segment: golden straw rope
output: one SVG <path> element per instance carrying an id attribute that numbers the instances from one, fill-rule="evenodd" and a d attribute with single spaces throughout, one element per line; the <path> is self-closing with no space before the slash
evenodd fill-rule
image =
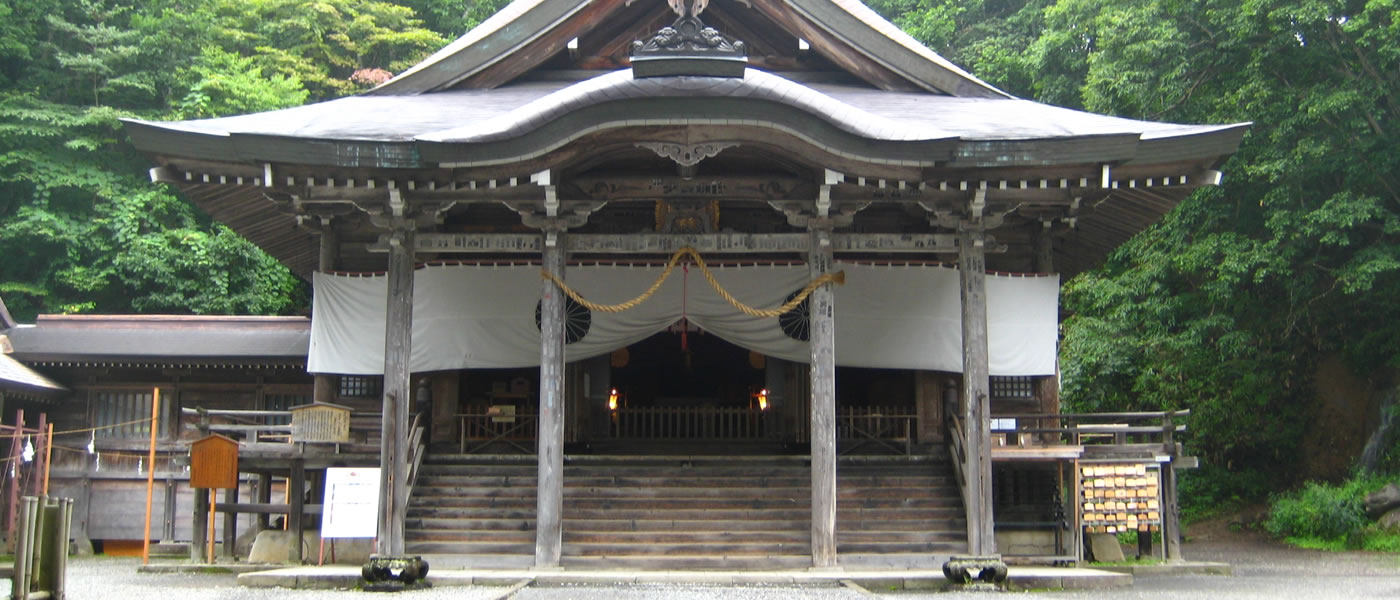
<path id="1" fill-rule="evenodd" d="M 541 269 L 542 276 L 555 284 L 569 297 L 590 310 L 599 312 L 616 313 L 633 308 L 651 297 L 671 274 L 675 266 L 682 257 L 690 257 L 701 270 L 710 284 L 722 298 L 746 315 L 763 318 L 774 317 L 790 312 L 804 301 L 818 287 L 827 283 L 844 284 L 845 280 L 844 271 L 824 274 L 813 280 L 796 296 L 778 308 L 772 309 L 759 309 L 751 307 L 739 301 L 720 285 L 697 250 L 691 247 L 678 249 L 669 260 L 661 274 L 648 289 L 636 298 L 617 304 L 601 304 L 592 302 L 584 298 L 553 273 L 545 269 Z"/>

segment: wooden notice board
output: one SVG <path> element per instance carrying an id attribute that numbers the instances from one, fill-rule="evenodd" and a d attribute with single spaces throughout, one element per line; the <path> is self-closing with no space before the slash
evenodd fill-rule
<path id="1" fill-rule="evenodd" d="M 221 435 L 213 434 L 192 443 L 190 453 L 190 485 L 194 488 L 217 489 L 230 489 L 238 487 L 238 442 Z"/>

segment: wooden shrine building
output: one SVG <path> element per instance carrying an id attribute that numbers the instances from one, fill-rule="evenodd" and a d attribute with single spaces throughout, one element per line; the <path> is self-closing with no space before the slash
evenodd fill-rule
<path id="1" fill-rule="evenodd" d="M 833 567 L 891 540 L 905 540 L 899 552 L 938 561 L 952 554 L 997 555 L 1000 498 L 1020 485 L 1015 477 L 995 490 L 993 460 L 1056 465 L 1032 477 L 1078 533 L 1081 519 L 1145 528 L 1154 521 L 1124 494 L 1169 487 L 1171 466 L 1173 425 L 1113 423 L 1107 436 L 1141 455 L 1137 464 L 1084 467 L 1087 447 L 1056 413 L 1057 281 L 1091 267 L 1198 187 L 1215 185 L 1247 126 L 1145 122 L 1079 112 L 1012 97 L 951 64 L 854 0 L 519 0 L 422 63 L 365 94 L 286 110 L 200 121 L 126 121 L 130 138 L 157 163 L 152 173 L 315 284 L 307 369 L 317 375 L 315 401 L 331 401 L 346 378 L 382 377 L 380 553 L 511 553 L 521 544 L 480 524 L 458 528 L 471 505 L 431 493 L 434 485 L 506 488 L 508 478 L 533 480 L 516 510 L 493 517 L 530 536 L 531 564 L 546 567 L 621 554 L 638 539 L 674 541 L 643 564 L 667 564 L 666 555 L 709 544 L 730 555 L 777 529 L 753 562 Z M 862 440 L 900 451 L 899 465 L 945 464 L 957 490 L 905 524 L 876 523 L 886 485 L 846 491 L 867 464 L 842 453 Z M 766 484 L 796 490 L 773 521 L 689 538 L 647 520 L 646 514 L 767 507 L 764 497 L 724 504 Z M 698 471 L 644 474 L 678 447 L 691 468 L 746 446 L 753 452 L 718 462 L 767 464 L 776 483 L 724 487 Z M 688 477 L 713 483 L 701 502 L 652 505 L 652 513 L 628 514 L 627 473 L 656 485 Z M 433 481 L 419 481 L 409 422 L 416 412 L 431 420 Z M 499 456 L 512 448 L 531 453 L 529 475 L 463 480 L 521 466 Z M 718 338 L 739 351 L 737 362 L 707 361 L 703 348 Z M 636 539 L 610 528 L 622 519 L 659 527 Z M 673 350 L 675 367 L 627 370 Z M 603 455 L 628 454 L 602 473 L 587 469 Z M 911 531 L 940 525 L 956 534 L 941 541 Z M 1166 436 L 1134 446 L 1130 438 L 1147 430 Z"/>

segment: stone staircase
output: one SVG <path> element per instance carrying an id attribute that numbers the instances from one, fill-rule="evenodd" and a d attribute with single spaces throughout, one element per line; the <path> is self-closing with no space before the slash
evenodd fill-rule
<path id="1" fill-rule="evenodd" d="M 676 569 L 777 569 L 810 567 L 810 470 L 802 456 L 572 456 L 566 458 L 562 563 L 567 567 Z M 407 512 L 407 552 L 427 555 L 436 567 L 530 567 L 534 563 L 536 466 L 533 457 L 431 456 L 419 475 Z M 844 457 L 838 467 L 838 554 L 843 565 L 878 567 L 938 567 L 948 555 L 966 551 L 965 524 L 961 501 L 946 459 L 926 457 Z"/>

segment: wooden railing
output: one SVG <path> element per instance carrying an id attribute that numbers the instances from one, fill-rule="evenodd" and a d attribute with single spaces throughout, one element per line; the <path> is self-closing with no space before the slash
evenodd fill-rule
<path id="1" fill-rule="evenodd" d="M 612 438 L 631 440 L 756 440 L 765 438 L 765 411 L 754 408 L 675 407 L 653 407 L 649 408 L 620 408 L 610 412 L 610 433 Z"/>
<path id="2" fill-rule="evenodd" d="M 421 464 L 426 453 L 426 443 L 424 438 L 425 430 L 423 423 L 424 414 L 420 412 L 414 414 L 410 423 L 408 446 L 408 474 L 406 480 L 407 496 L 411 496 Z"/>
<path id="3" fill-rule="evenodd" d="M 971 506 L 970 502 L 966 471 L 967 464 L 966 455 L 967 438 L 961 418 L 950 404 L 945 421 L 950 459 L 956 481 L 964 507 Z M 971 533 L 971 522 L 969 518 L 969 536 Z"/>
<path id="4" fill-rule="evenodd" d="M 293 412 L 286 410 L 254 410 L 206 409 L 185 407 L 181 409 L 182 415 L 198 417 L 197 422 L 185 424 L 205 433 L 218 433 L 249 444 L 291 444 L 292 440 L 293 426 L 289 423 Z M 379 433 L 381 414 L 368 412 L 355 412 L 351 414 L 350 436 L 352 444 L 358 439 L 366 439 Z M 335 449 L 339 453 L 339 443 Z"/>
<path id="5" fill-rule="evenodd" d="M 896 407 L 842 407 L 837 410 L 836 436 L 839 442 L 844 442 L 840 454 L 850 454 L 862 450 L 870 449 L 908 455 L 913 454 L 913 446 L 918 442 L 915 437 L 917 414 L 902 414 L 907 409 Z"/>
<path id="6" fill-rule="evenodd" d="M 464 454 L 478 452 L 494 445 L 528 454 L 535 452 L 538 423 L 538 415 L 530 412 L 518 412 L 511 414 L 485 413 L 465 413 L 455 415 L 459 423 L 459 451 Z"/>
<path id="7" fill-rule="evenodd" d="M 1014 413 L 993 415 L 995 419 L 1015 419 L 1015 430 L 996 430 L 994 434 L 1016 434 L 1016 438 L 1006 440 L 1009 445 L 1018 444 L 1023 436 L 1033 445 L 1157 445 L 1167 452 L 1173 452 L 1175 434 L 1186 430 L 1183 420 L 1191 414 L 1189 410 L 1172 411 L 1089 413 Z"/>

